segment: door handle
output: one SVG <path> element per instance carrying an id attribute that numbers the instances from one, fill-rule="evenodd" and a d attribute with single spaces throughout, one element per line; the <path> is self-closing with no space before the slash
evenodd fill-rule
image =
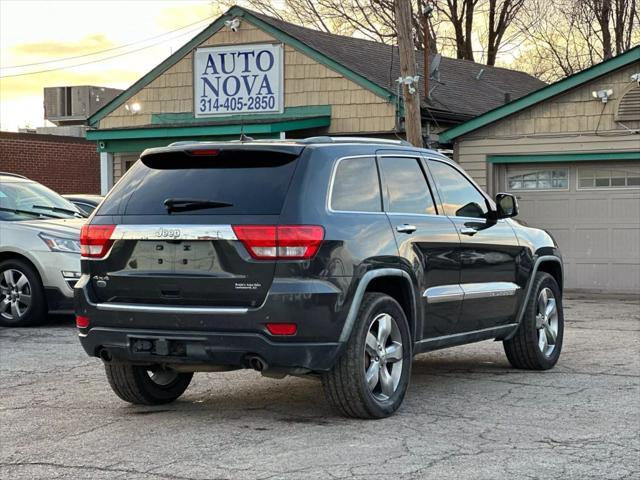
<path id="1" fill-rule="evenodd" d="M 397 232 L 402 233 L 411 233 L 415 232 L 418 228 L 414 225 L 408 224 L 404 224 L 402 225 L 398 225 L 396 228 Z"/>
<path id="2" fill-rule="evenodd" d="M 460 233 L 464 235 L 468 235 L 471 236 L 477 233 L 478 232 L 475 228 L 471 227 L 466 227 L 466 226 L 460 228 Z"/>

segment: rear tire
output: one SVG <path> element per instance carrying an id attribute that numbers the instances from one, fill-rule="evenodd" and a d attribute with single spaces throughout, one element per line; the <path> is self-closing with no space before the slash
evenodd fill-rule
<path id="1" fill-rule="evenodd" d="M 561 352 L 563 340 L 564 323 L 561 291 L 554 277 L 544 272 L 538 272 L 535 277 L 530 297 L 526 306 L 524 314 L 518 329 L 512 338 L 503 342 L 505 353 L 510 363 L 514 368 L 534 370 L 545 370 L 553 368 L 557 362 Z"/>
<path id="2" fill-rule="evenodd" d="M 9 327 L 26 327 L 38 325 L 44 323 L 46 318 L 47 308 L 44 290 L 39 275 L 31 265 L 24 261 L 17 259 L 10 259 L 0 262 L 0 326 Z"/>
<path id="3" fill-rule="evenodd" d="M 322 376 L 323 389 L 330 404 L 344 416 L 367 419 L 374 419 L 388 417 L 400 407 L 409 384 L 412 358 L 412 348 L 411 335 L 406 317 L 400 305 L 392 297 L 379 293 L 367 293 L 364 297 L 349 341 L 343 354 L 331 370 Z"/>
<path id="4" fill-rule="evenodd" d="M 123 400 L 132 404 L 147 405 L 159 405 L 173 402 L 182 395 L 189 385 L 194 373 L 181 373 L 169 370 L 158 369 L 151 373 L 146 367 L 132 365 L 124 363 L 105 363 L 106 376 L 113 391 Z"/>

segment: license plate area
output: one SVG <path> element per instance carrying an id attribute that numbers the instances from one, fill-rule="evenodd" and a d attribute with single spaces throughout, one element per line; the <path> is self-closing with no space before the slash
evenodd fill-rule
<path id="1" fill-rule="evenodd" d="M 134 271 L 164 273 L 181 273 L 185 274 L 192 273 L 213 273 L 221 271 L 215 248 L 211 241 L 145 241 L 137 241 L 127 264 L 126 271 Z"/>

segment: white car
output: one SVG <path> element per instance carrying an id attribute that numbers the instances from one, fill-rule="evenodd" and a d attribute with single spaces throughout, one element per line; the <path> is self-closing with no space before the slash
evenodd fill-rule
<path id="1" fill-rule="evenodd" d="M 80 255 L 79 234 L 85 218 L 73 204 L 43 185 L 18 175 L 0 172 L 0 326 L 11 327 L 31 326 L 44 322 L 49 311 L 70 312 L 73 308 L 73 287 L 80 275 Z"/>

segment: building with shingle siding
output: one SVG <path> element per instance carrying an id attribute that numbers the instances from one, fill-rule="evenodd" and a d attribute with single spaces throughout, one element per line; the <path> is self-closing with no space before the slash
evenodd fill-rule
<path id="1" fill-rule="evenodd" d="M 242 133 L 255 138 L 300 138 L 314 135 L 395 137 L 403 133 L 402 104 L 398 97 L 399 57 L 397 47 L 371 41 L 326 33 L 288 23 L 239 7 L 233 7 L 173 54 L 92 116 L 87 138 L 96 141 L 101 157 L 102 192 L 106 192 L 138 157 L 144 149 L 184 140 L 237 140 Z M 433 146 L 437 144 L 437 133 L 541 87 L 544 83 L 525 73 L 443 57 L 431 79 L 430 94 L 422 104 L 424 134 Z M 422 71 L 422 52 L 417 52 L 418 71 Z M 238 20 L 237 28 L 232 29 L 228 23 Z"/>
<path id="2" fill-rule="evenodd" d="M 439 141 L 453 147 L 455 160 L 491 194 L 504 191 L 516 194 L 520 207 L 519 218 L 533 225 L 548 229 L 558 242 L 564 256 L 566 288 L 581 290 L 638 293 L 640 286 L 640 46 L 629 51 L 490 111 L 441 133 Z"/>

